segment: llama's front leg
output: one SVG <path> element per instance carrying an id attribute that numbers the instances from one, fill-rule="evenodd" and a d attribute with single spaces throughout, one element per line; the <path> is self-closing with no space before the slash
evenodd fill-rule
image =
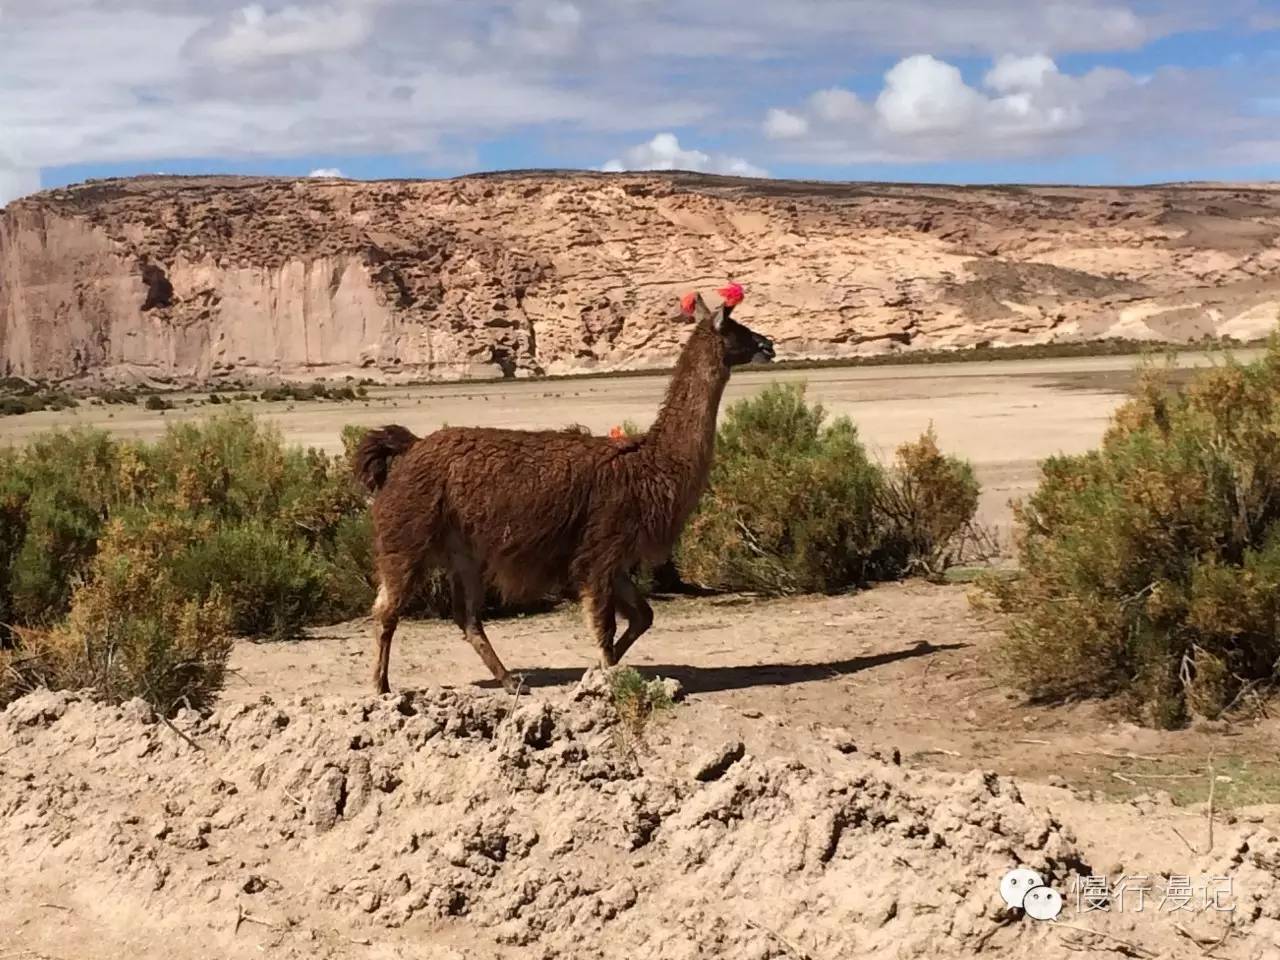
<path id="1" fill-rule="evenodd" d="M 452 579 L 454 614 L 455 621 L 463 631 L 466 639 L 473 647 L 493 676 L 508 692 L 515 693 L 519 685 L 518 679 L 512 676 L 502 663 L 487 638 L 479 615 L 484 595 L 483 581 L 475 571 L 454 572 Z"/>
<path id="2" fill-rule="evenodd" d="M 614 649 L 614 638 L 616 631 L 615 599 L 611 585 L 587 588 L 581 591 L 582 605 L 588 628 L 595 638 L 600 651 L 601 666 L 607 668 L 615 666 L 618 662 Z"/>
<path id="3" fill-rule="evenodd" d="M 627 627 L 623 634 L 613 643 L 613 654 L 616 662 L 620 662 L 635 641 L 651 627 L 653 620 L 653 613 L 652 609 L 629 576 L 622 574 L 615 578 L 614 585 L 617 605 L 627 620 Z"/>

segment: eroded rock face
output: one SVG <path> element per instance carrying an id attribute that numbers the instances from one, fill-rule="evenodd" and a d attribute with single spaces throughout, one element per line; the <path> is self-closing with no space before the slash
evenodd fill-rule
<path id="1" fill-rule="evenodd" d="M 674 308 L 681 292 L 696 287 L 709 293 L 728 276 L 748 286 L 745 316 L 774 338 L 782 358 L 866 355 L 902 350 L 1120 337 L 1177 341 L 1215 335 L 1249 339 L 1271 331 L 1280 307 L 1280 190 L 1225 187 L 1117 189 L 841 185 L 656 174 L 612 175 L 535 173 L 424 182 L 351 182 L 217 178 L 146 178 L 98 182 L 17 201 L 0 213 L 0 353 L 6 373 L 46 378 L 211 380 L 258 375 L 299 379 L 338 375 L 451 378 L 640 368 L 669 364 L 687 333 Z"/>

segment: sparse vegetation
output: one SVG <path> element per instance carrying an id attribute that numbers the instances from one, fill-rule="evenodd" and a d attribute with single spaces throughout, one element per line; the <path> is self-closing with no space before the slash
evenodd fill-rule
<path id="1" fill-rule="evenodd" d="M 931 426 L 917 441 L 902 444 L 898 449 L 893 467 L 887 474 L 876 504 L 891 561 L 890 565 L 906 572 L 938 576 L 955 564 L 990 551 L 983 533 L 974 524 L 980 488 L 970 464 L 941 452 Z"/>
<path id="2" fill-rule="evenodd" d="M 1004 674 L 1029 695 L 1046 698 L 1123 695 L 1144 721 L 1162 727 L 1177 727 L 1194 715 L 1216 717 L 1247 688 L 1275 677 L 1280 657 L 1280 416 L 1280 345 L 1278 341 L 1254 364 L 1233 363 L 1199 374 L 1182 392 L 1171 392 L 1160 370 L 1148 370 L 1136 395 L 1117 412 L 1099 450 L 1045 461 L 1041 486 L 1019 510 L 1018 554 L 1023 574 L 1017 579 L 987 582 L 985 591 L 994 609 L 1003 615 L 1007 633 L 1001 657 Z"/>
<path id="3" fill-rule="evenodd" d="M 18 629 L 16 649 L 0 652 L 0 703 L 38 686 L 71 689 L 91 687 L 108 700 L 120 701 L 137 696 L 147 699 L 160 713 L 169 714 L 182 704 L 198 710 L 209 705 L 221 689 L 231 645 L 226 609 L 216 591 L 203 599 L 192 598 L 172 580 L 169 557 L 193 545 L 209 532 L 207 526 L 187 520 L 151 517 L 134 522 L 112 521 L 83 581 L 75 590 L 68 619 L 52 628 Z"/>
<path id="4" fill-rule="evenodd" d="M 0 377 L 0 416 L 20 415 L 45 410 L 60 410 L 73 408 L 78 405 L 77 399 L 64 389 L 35 381 L 31 381 L 18 377 Z"/>
<path id="5" fill-rule="evenodd" d="M 125 638 L 108 644 L 113 659 L 134 648 L 156 624 L 194 624 L 191 636 L 175 635 L 176 650 L 210 639 L 212 609 L 230 633 L 275 637 L 290 636 L 306 623 L 346 618 L 366 611 L 373 595 L 367 566 L 368 528 L 362 501 L 341 458 L 285 446 L 277 430 L 240 412 L 198 423 L 172 425 L 154 445 L 114 439 L 102 431 L 71 431 L 37 436 L 24 449 L 0 454 L 0 622 L 7 624 L 9 675 L 80 683 L 88 674 L 111 680 L 112 695 L 145 695 L 160 707 L 168 706 L 140 688 L 127 689 L 136 667 L 106 676 L 91 643 L 82 660 L 65 663 L 58 646 L 104 625 Z M 111 599 L 128 597 L 134 567 L 157 579 L 155 606 L 138 605 L 136 620 L 111 612 Z M 160 693 L 171 689 L 156 673 L 146 675 Z M 169 648 L 160 644 L 155 655 L 167 657 Z M 93 618 L 82 611 L 95 603 Z"/>
<path id="6" fill-rule="evenodd" d="M 329 386 L 323 383 L 318 382 L 309 384 L 283 384 L 265 389 L 260 393 L 260 399 L 268 402 L 325 400 L 336 401 L 351 401 L 357 398 L 357 391 L 349 386 Z"/>
<path id="7" fill-rule="evenodd" d="M 655 717 L 673 708 L 673 701 L 661 679 L 646 680 L 638 671 L 629 667 L 620 667 L 610 671 L 609 680 L 612 701 L 619 715 L 623 729 L 633 743 L 642 740 L 648 725 Z"/>

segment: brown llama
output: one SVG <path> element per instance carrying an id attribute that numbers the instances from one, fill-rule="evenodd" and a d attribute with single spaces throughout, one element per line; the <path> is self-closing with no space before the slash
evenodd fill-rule
<path id="1" fill-rule="evenodd" d="M 679 534 L 705 488 L 711 464 L 719 402 L 733 366 L 773 359 L 773 342 L 735 321 L 730 314 L 742 291 L 734 284 L 722 291 L 726 301 L 714 311 L 692 293 L 683 300 L 683 310 L 696 324 L 680 355 L 657 419 L 644 437 L 620 440 L 574 432 L 449 427 L 419 439 L 403 426 L 389 426 L 367 433 L 356 450 L 353 467 L 360 481 L 373 494 L 374 560 L 380 586 L 373 607 L 377 656 L 373 682 L 378 693 L 387 693 L 390 646 L 401 612 L 426 569 L 443 568 L 450 573 L 454 620 L 495 678 L 509 691 L 518 686 L 489 644 L 479 615 L 488 585 L 509 602 L 529 601 L 550 594 L 576 590 L 606 666 L 614 666 L 652 622 L 653 612 L 629 576 L 639 563 L 657 566 L 668 559 Z M 626 631 L 615 641 L 617 611 L 627 619 Z"/>

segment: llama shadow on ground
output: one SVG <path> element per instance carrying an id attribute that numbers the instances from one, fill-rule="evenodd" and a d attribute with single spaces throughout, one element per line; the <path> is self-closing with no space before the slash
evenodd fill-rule
<path id="1" fill-rule="evenodd" d="M 846 676 L 899 661 L 970 647 L 968 643 L 933 644 L 922 642 L 902 650 L 820 663 L 776 663 L 704 667 L 688 665 L 638 663 L 634 665 L 638 672 L 647 677 L 674 678 L 680 682 L 686 693 L 710 693 L 757 687 L 783 686 Z M 512 669 L 513 673 L 520 674 L 527 690 L 576 684 L 585 672 L 583 667 L 557 668 Z M 497 687 L 496 681 L 481 681 L 478 686 L 489 688 Z"/>

